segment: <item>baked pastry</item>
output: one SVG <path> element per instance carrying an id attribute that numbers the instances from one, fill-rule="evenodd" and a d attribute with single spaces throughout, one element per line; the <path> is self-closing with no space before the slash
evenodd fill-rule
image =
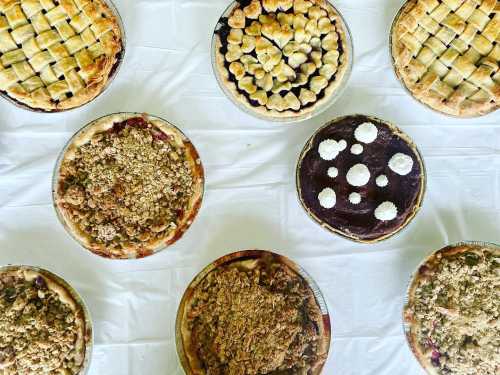
<path id="1" fill-rule="evenodd" d="M 181 303 L 177 316 L 178 350 L 186 375 L 233 375 L 242 374 L 253 375 L 292 374 L 319 375 L 327 358 L 331 334 L 329 316 L 323 313 L 315 294 L 306 280 L 297 270 L 297 266 L 284 257 L 269 252 L 257 251 L 244 251 L 221 258 L 202 272 L 188 288 Z"/>
<path id="2" fill-rule="evenodd" d="M 224 91 L 234 100 L 251 113 L 273 120 L 292 120 L 302 118 L 331 102 L 331 98 L 337 93 L 348 78 L 352 61 L 350 41 L 346 25 L 337 11 L 327 0 L 238 0 L 227 11 L 228 16 L 220 19 L 215 32 L 213 49 L 215 74 Z"/>
<path id="3" fill-rule="evenodd" d="M 121 61 L 123 49 L 122 34 L 117 16 L 104 0 L 0 0 L 0 93 L 27 108 L 41 111 L 52 112 L 67 110 L 86 104 L 103 91 Z"/>
<path id="4" fill-rule="evenodd" d="M 316 132 L 307 143 L 300 156 L 297 168 L 297 188 L 300 201 L 308 215 L 328 230 L 359 242 L 370 243 L 386 239 L 399 231 L 411 221 L 420 208 L 423 198 L 426 182 L 424 166 L 418 150 L 410 138 L 395 126 L 377 118 L 363 115 L 353 115 L 336 119 L 327 124 Z"/>
<path id="5" fill-rule="evenodd" d="M 500 6 L 498 0 L 452 0 L 448 1 L 426 0 L 408 0 L 395 19 L 391 34 L 391 47 L 394 65 L 397 76 L 415 98 L 433 109 L 448 115 L 463 117 L 480 116 L 496 110 L 500 105 Z"/>
<path id="6" fill-rule="evenodd" d="M 412 350 L 423 367 L 432 375 L 497 375 L 500 369 L 500 357 L 498 351 L 498 342 L 500 335 L 500 327 L 498 323 L 500 311 L 499 276 L 500 248 L 492 245 L 461 244 L 446 247 L 433 254 L 419 267 L 409 288 L 409 298 L 404 315 L 406 334 Z"/>
<path id="7" fill-rule="evenodd" d="M 101 256 L 112 258 L 132 258 L 145 257 L 177 241 L 190 226 L 200 208 L 204 185 L 203 168 L 197 152 L 192 144 L 177 128 L 158 118 L 147 115 L 125 113 L 107 116 L 90 124 L 76 135 L 64 151 L 55 173 L 54 199 L 56 208 L 62 221 L 73 236 L 88 249 Z"/>
<path id="8" fill-rule="evenodd" d="M 88 364 L 92 342 L 92 332 L 85 308 L 73 294 L 74 292 L 59 279 L 47 272 L 25 267 L 5 267 L 0 270 L 0 374 L 12 374 L 35 375 L 48 374 L 83 375 Z"/>

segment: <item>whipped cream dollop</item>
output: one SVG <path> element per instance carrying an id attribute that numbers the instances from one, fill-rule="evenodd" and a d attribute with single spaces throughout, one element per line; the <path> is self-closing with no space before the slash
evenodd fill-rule
<path id="1" fill-rule="evenodd" d="M 366 165 L 362 164 L 357 164 L 352 167 L 349 170 L 346 177 L 348 183 L 352 186 L 358 187 L 366 185 L 370 179 L 370 172 Z"/>
<path id="2" fill-rule="evenodd" d="M 328 176 L 331 178 L 335 178 L 337 177 L 339 172 L 338 173 L 338 169 L 334 167 L 330 167 L 327 172 Z"/>
<path id="3" fill-rule="evenodd" d="M 381 221 L 389 221 L 395 219 L 397 216 L 397 207 L 392 202 L 388 201 L 381 203 L 377 208 L 376 208 L 374 213 L 376 218 Z"/>
<path id="4" fill-rule="evenodd" d="M 334 190 L 330 188 L 325 188 L 319 193 L 318 197 L 320 205 L 324 208 L 329 209 L 333 208 L 335 206 L 336 202 L 336 194 Z"/>
<path id="5" fill-rule="evenodd" d="M 363 146 L 360 144 L 354 144 L 351 148 L 351 153 L 355 155 L 360 155 L 363 151 Z"/>
<path id="6" fill-rule="evenodd" d="M 355 137 L 357 141 L 367 144 L 371 143 L 375 141 L 378 135 L 378 130 L 376 126 L 372 123 L 367 122 L 358 126 L 355 131 Z"/>
<path id="7" fill-rule="evenodd" d="M 342 150 L 343 151 L 345 148 L 342 140 L 338 142 L 332 139 L 323 140 L 319 145 L 318 151 L 322 159 L 328 161 L 334 160 Z"/>
<path id="8" fill-rule="evenodd" d="M 349 195 L 349 199 L 350 203 L 354 204 L 355 205 L 359 204 L 361 201 L 361 195 L 358 193 L 354 192 Z"/>
<path id="9" fill-rule="evenodd" d="M 380 187 L 386 187 L 388 185 L 389 181 L 386 175 L 381 175 L 376 178 L 376 185 Z"/>
<path id="10" fill-rule="evenodd" d="M 413 168 L 413 163 L 414 165 L 413 159 L 409 156 L 405 154 L 401 153 L 396 153 L 390 160 L 388 165 L 391 170 L 399 175 L 404 176 L 409 174 Z"/>

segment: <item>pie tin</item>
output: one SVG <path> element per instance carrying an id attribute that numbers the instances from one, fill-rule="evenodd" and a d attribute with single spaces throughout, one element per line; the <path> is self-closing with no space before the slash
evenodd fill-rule
<path id="1" fill-rule="evenodd" d="M 395 59 L 393 53 L 393 32 L 399 19 L 409 2 L 415 0 L 407 0 L 399 10 L 393 20 L 389 36 L 389 50 L 390 60 L 393 68 L 392 70 L 396 79 L 407 94 L 409 94 L 413 99 L 415 101 L 425 108 L 429 109 L 435 113 L 453 118 L 464 119 L 471 118 L 475 118 L 482 117 L 499 109 L 499 107 L 490 110 L 481 114 L 473 115 L 468 115 L 460 116 L 447 113 L 434 108 L 428 104 L 418 100 L 408 88 L 400 75 L 398 70 L 396 66 Z"/>
<path id="2" fill-rule="evenodd" d="M 51 110 L 47 111 L 42 109 L 30 107 L 30 106 L 9 96 L 6 92 L 0 90 L 0 97 L 14 105 L 18 108 L 37 113 L 56 113 L 69 112 L 83 107 L 93 102 L 107 90 L 118 74 L 126 54 L 126 46 L 127 42 L 123 20 L 116 6 L 112 0 L 101 0 L 109 7 L 116 17 L 117 23 L 120 29 L 122 41 L 122 49 L 118 55 L 117 60 L 111 71 L 107 82 L 99 93 L 89 101 L 78 106 L 61 110 Z"/>
<path id="3" fill-rule="evenodd" d="M 432 253 L 428 255 L 420 262 L 411 275 L 408 282 L 403 300 L 402 313 L 402 328 L 408 347 L 415 357 L 416 360 L 429 375 L 439 375 L 438 371 L 430 371 L 427 363 L 422 363 L 417 354 L 412 342 L 411 333 L 411 324 L 405 319 L 406 311 L 409 307 L 411 289 L 416 281 L 417 276 L 421 267 L 427 264 L 428 261 L 438 253 L 452 248 L 464 246 L 488 248 L 493 250 L 500 251 L 500 245 L 494 243 L 481 241 L 462 241 L 448 245 L 438 250 L 433 251 Z"/>
<path id="4" fill-rule="evenodd" d="M 58 157 L 55 165 L 52 177 L 52 199 L 57 218 L 66 231 L 79 245 L 93 254 L 106 259 L 123 260 L 137 259 L 151 256 L 159 252 L 164 250 L 173 245 L 183 237 L 185 233 L 187 233 L 197 217 L 203 202 L 205 190 L 205 175 L 202 161 L 197 150 L 191 141 L 182 130 L 168 121 L 160 117 L 151 115 L 146 113 L 130 112 L 119 112 L 103 116 L 87 124 L 79 130 L 71 137 L 63 148 Z M 59 172 L 65 155 L 75 139 L 88 130 L 97 123 L 102 120 L 116 115 L 137 115 L 137 117 L 146 116 L 148 119 L 155 120 L 165 123 L 166 125 L 175 129 L 184 137 L 186 142 L 192 147 L 192 150 L 200 161 L 199 170 L 201 181 L 201 194 L 200 201 L 194 209 L 190 221 L 185 230 L 180 233 L 176 236 L 168 243 L 164 243 L 155 248 L 148 254 L 144 256 L 139 256 L 127 258 L 118 258 L 95 253 L 81 242 L 68 225 L 63 215 L 60 211 L 57 204 L 58 194 L 57 194 L 59 179 Z"/>
<path id="5" fill-rule="evenodd" d="M 238 261 L 253 259 L 257 259 L 270 256 L 278 263 L 284 264 L 298 274 L 305 282 L 314 295 L 317 303 L 321 311 L 325 330 L 324 339 L 326 342 L 326 352 L 327 358 L 330 350 L 332 330 L 331 320 L 326 301 L 317 284 L 305 269 L 287 257 L 268 250 L 242 250 L 223 256 L 206 266 L 190 283 L 186 289 L 180 302 L 177 313 L 175 330 L 177 354 L 183 370 L 186 375 L 193 375 L 193 373 L 184 346 L 182 335 L 182 319 L 187 303 L 200 283 L 204 280 L 207 275 L 219 267 L 225 265 Z M 318 372 L 310 375 L 319 375 L 322 371 L 322 367 Z"/>
<path id="6" fill-rule="evenodd" d="M 92 359 L 94 343 L 94 336 L 93 323 L 89 308 L 81 295 L 66 281 L 58 275 L 50 271 L 35 266 L 19 265 L 10 265 L 0 266 L 0 274 L 3 273 L 12 271 L 25 270 L 37 272 L 63 287 L 71 296 L 83 312 L 85 324 L 85 356 L 84 361 L 78 375 L 87 375 L 89 372 Z"/>
<path id="7" fill-rule="evenodd" d="M 348 54 L 348 60 L 345 72 L 338 86 L 329 98 L 324 102 L 309 112 L 304 114 L 290 117 L 280 117 L 262 113 L 238 101 L 224 83 L 220 75 L 217 65 L 217 41 L 218 37 L 217 33 L 219 26 L 220 20 L 224 18 L 228 18 L 236 7 L 240 6 L 239 1 L 235 0 L 228 6 L 219 19 L 214 29 L 211 45 L 211 52 L 212 68 L 218 84 L 227 98 L 242 111 L 259 119 L 273 122 L 288 123 L 295 123 L 310 119 L 322 113 L 337 101 L 341 97 L 347 86 L 351 75 L 354 61 L 354 52 L 351 32 L 345 19 L 340 12 L 330 1 L 326 0 L 333 8 L 338 15 L 344 30 L 347 44 L 344 48 Z"/>
<path id="8" fill-rule="evenodd" d="M 353 114 L 339 117 L 328 122 L 313 133 L 306 143 L 299 156 L 296 166 L 296 188 L 297 198 L 301 207 L 310 219 L 326 230 L 332 233 L 357 243 L 370 244 L 374 244 L 400 234 L 409 227 L 409 225 L 417 215 L 423 205 L 424 200 L 427 188 L 427 175 L 424 160 L 417 146 L 410 136 L 405 133 L 398 127 L 390 122 L 381 119 L 374 116 L 361 114 Z M 359 239 L 348 235 L 338 229 L 332 227 L 311 212 L 303 202 L 301 197 L 300 172 L 300 167 L 305 156 L 311 150 L 314 139 L 323 129 L 341 121 L 346 118 L 360 116 L 389 125 L 390 128 L 399 132 L 399 136 L 412 148 L 420 163 L 423 182 L 418 204 L 417 204 L 413 213 L 402 225 L 392 232 L 375 239 L 367 240 Z"/>

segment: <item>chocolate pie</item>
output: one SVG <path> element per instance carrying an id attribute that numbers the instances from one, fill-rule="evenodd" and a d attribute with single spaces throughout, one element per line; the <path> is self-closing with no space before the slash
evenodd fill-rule
<path id="1" fill-rule="evenodd" d="M 230 7 L 226 17 L 221 18 L 215 31 L 213 47 L 216 77 L 224 90 L 231 98 L 251 113 L 275 120 L 289 120 L 300 119 L 331 102 L 332 97 L 341 89 L 348 77 L 352 60 L 350 41 L 346 25 L 335 8 L 327 0 L 238 0 Z"/>
<path id="2" fill-rule="evenodd" d="M 288 374 L 319 375 L 327 358 L 330 339 L 330 323 L 328 315 L 323 313 L 315 294 L 306 280 L 291 261 L 276 254 L 260 251 L 244 251 L 223 257 L 207 268 L 193 281 L 182 299 L 177 318 L 178 350 L 185 372 L 189 375 L 269 375 Z"/>
<path id="3" fill-rule="evenodd" d="M 72 235 L 86 248 L 99 255 L 111 258 L 135 258 L 147 256 L 173 243 L 180 238 L 193 222 L 201 204 L 204 185 L 203 169 L 197 152 L 189 140 L 175 127 L 161 119 L 143 114 L 117 114 L 104 117 L 90 124 L 77 134 L 66 148 L 55 171 L 54 201 L 60 218 Z"/>
<path id="4" fill-rule="evenodd" d="M 12 267 L 0 268 L 0 374 L 10 374 L 37 375 L 46 374 L 83 375 L 88 365 L 92 342 L 92 331 L 85 307 L 74 297 L 74 292 L 58 278 L 47 272 L 24 267 Z"/>
<path id="5" fill-rule="evenodd" d="M 88 103 L 103 91 L 121 60 L 123 51 L 122 34 L 117 16 L 104 0 L 0 0 L 0 93 L 19 104 L 30 109 L 49 112 L 68 110 Z"/>
<path id="6" fill-rule="evenodd" d="M 415 98 L 433 109 L 449 115 L 468 117 L 483 115 L 500 108 L 500 6 L 498 0 L 408 0 L 395 18 L 391 38 L 393 62 L 398 77 Z"/>
<path id="7" fill-rule="evenodd" d="M 419 267 L 409 288 L 409 300 L 406 306 L 404 315 L 406 334 L 411 348 L 421 365 L 432 375 L 461 375 L 470 374 L 497 375 L 500 368 L 500 357 L 498 352 L 500 333 L 499 319 L 500 309 L 499 275 L 500 251 L 499 246 L 484 244 L 461 244 L 454 246 L 449 246 L 433 254 Z"/>
<path id="8" fill-rule="evenodd" d="M 409 223 L 418 211 L 421 205 L 425 189 L 425 174 L 423 162 L 416 147 L 409 137 L 395 126 L 377 118 L 363 115 L 351 115 L 334 120 L 317 131 L 307 143 L 300 156 L 297 168 L 297 188 L 300 202 L 310 216 L 328 230 L 359 242 L 371 243 L 385 239 L 399 231 Z"/>

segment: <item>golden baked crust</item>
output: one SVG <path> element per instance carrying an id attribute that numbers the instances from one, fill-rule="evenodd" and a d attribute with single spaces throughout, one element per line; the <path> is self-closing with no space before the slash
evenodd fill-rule
<path id="1" fill-rule="evenodd" d="M 229 27 L 239 40 L 227 41 L 220 28 L 215 34 L 213 50 L 215 63 L 216 76 L 226 92 L 250 112 L 267 118 L 281 120 L 291 120 L 303 118 L 326 104 L 341 88 L 347 78 L 352 58 L 350 49 L 348 32 L 343 20 L 334 7 L 326 0 L 270 0 L 254 0 L 242 10 L 238 3 L 230 10 Z M 243 51 L 238 59 L 228 58 L 228 53 L 223 53 L 223 47 L 229 45 Z M 238 17 L 240 12 L 248 23 L 253 23 L 250 27 L 241 27 L 230 20 Z M 272 56 L 266 68 L 267 60 L 262 55 L 273 55 L 264 51 L 267 44 L 279 58 L 274 63 Z M 291 34 L 282 40 L 278 34 Z M 319 39 L 319 45 L 310 42 Z M 260 32 L 264 26 L 270 30 Z M 322 25 L 325 29 L 321 31 L 318 25 Z M 290 63 L 295 56 L 297 61 Z M 300 20 L 295 22 L 294 17 Z M 306 22 L 306 26 L 301 25 Z"/>
<path id="2" fill-rule="evenodd" d="M 500 248 L 493 245 L 483 245 L 464 244 L 443 248 L 428 257 L 415 274 L 408 291 L 408 300 L 404 312 L 404 320 L 406 327 L 406 335 L 411 348 L 419 362 L 430 375 L 471 375 L 475 374 L 496 375 L 500 367 L 500 359 L 495 348 L 495 341 L 499 338 L 500 331 L 498 324 L 500 309 L 498 265 L 500 261 Z"/>
<path id="3" fill-rule="evenodd" d="M 91 328 L 87 323 L 88 319 L 85 315 L 85 309 L 75 298 L 70 290 L 59 280 L 47 272 L 37 270 L 27 267 L 18 267 L 12 266 L 0 269 L 0 374 L 21 374 L 30 375 L 53 374 L 75 375 L 83 373 L 89 360 L 88 356 L 87 345 L 91 345 Z"/>
<path id="4" fill-rule="evenodd" d="M 189 140 L 175 127 L 161 119 L 144 114 L 127 113 L 107 116 L 93 122 L 76 135 L 62 155 L 60 165 L 55 171 L 54 202 L 58 213 L 72 235 L 85 247 L 95 253 L 104 257 L 123 259 L 145 257 L 177 241 L 190 226 L 200 208 L 204 189 L 204 172 L 198 153 Z"/>
<path id="5" fill-rule="evenodd" d="M 391 34 L 391 47 L 393 62 L 397 76 L 415 98 L 433 109 L 449 115 L 461 117 L 470 117 L 483 115 L 498 109 L 500 105 L 500 3 L 496 0 L 480 0 L 476 1 L 456 0 L 445 1 L 429 0 L 408 0 L 400 11 L 394 22 Z"/>
<path id="6" fill-rule="evenodd" d="M 181 347 L 181 361 L 187 374 L 194 375 L 258 374 L 282 373 L 316 375 L 320 374 L 328 354 L 330 335 L 329 319 L 324 317 L 314 294 L 307 282 L 294 270 L 296 266 L 287 259 L 272 253 L 259 251 L 244 251 L 221 258 L 198 275 L 186 292 L 180 305 L 177 320 L 177 345 Z"/>
<path id="7" fill-rule="evenodd" d="M 123 52 L 122 33 L 117 16 L 104 0 L 0 0 L 0 92 L 16 102 L 31 109 L 49 112 L 56 112 L 70 109 L 86 104 L 102 92 L 121 61 Z"/>

